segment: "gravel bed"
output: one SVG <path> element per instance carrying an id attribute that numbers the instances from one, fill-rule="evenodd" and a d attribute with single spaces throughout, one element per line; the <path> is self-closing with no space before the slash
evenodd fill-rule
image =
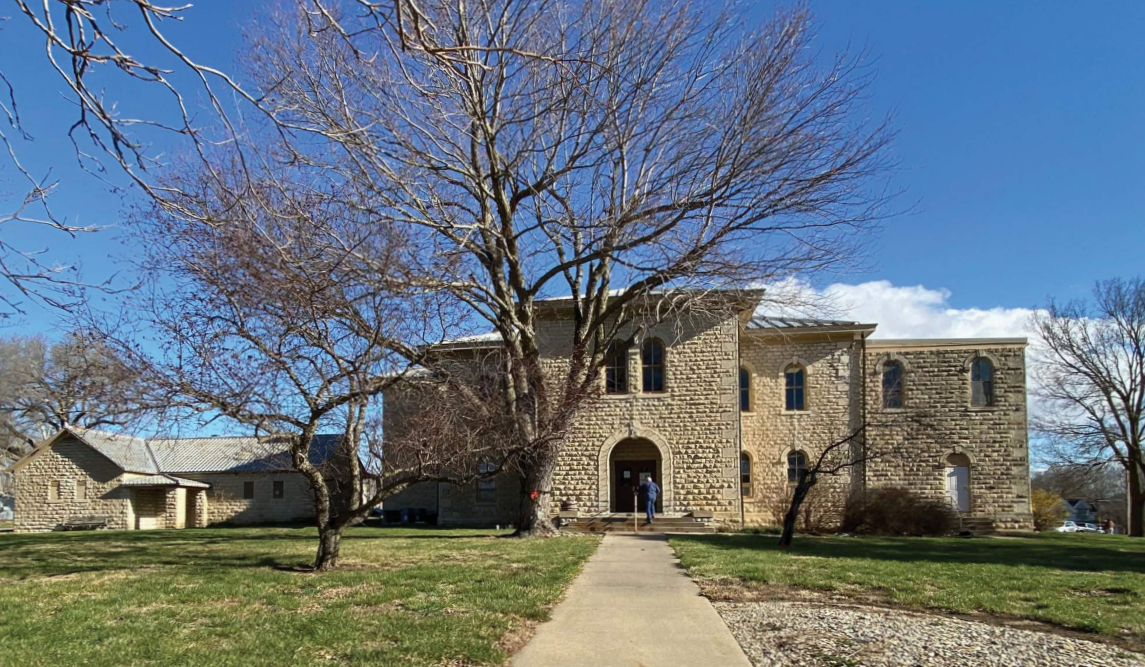
<path id="1" fill-rule="evenodd" d="M 777 601 L 741 603 L 717 602 L 713 604 L 756 667 L 917 667 L 984 667 L 988 666 L 1089 667 L 1145 667 L 1145 656 L 1103 644 L 1051 634 L 933 615 L 880 608 Z"/>

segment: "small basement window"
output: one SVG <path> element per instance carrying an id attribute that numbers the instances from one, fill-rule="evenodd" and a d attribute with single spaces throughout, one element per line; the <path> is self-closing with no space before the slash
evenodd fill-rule
<path id="1" fill-rule="evenodd" d="M 243 483 L 243 499 L 253 499 L 255 496 L 255 483 L 252 481 L 248 481 Z"/>

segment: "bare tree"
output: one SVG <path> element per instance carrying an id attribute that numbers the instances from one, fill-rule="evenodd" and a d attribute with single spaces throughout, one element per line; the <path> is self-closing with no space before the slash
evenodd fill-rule
<path id="1" fill-rule="evenodd" d="M 502 337 L 503 410 L 516 450 L 512 463 L 522 474 L 521 534 L 550 533 L 552 474 L 572 415 L 598 391 L 600 372 L 612 343 L 630 341 L 647 325 L 675 313 L 726 313 L 732 301 L 711 293 L 811 271 L 844 267 L 861 255 L 864 233 L 876 224 L 886 197 L 871 181 L 889 166 L 883 150 L 891 138 L 884 123 L 868 121 L 859 103 L 870 76 L 858 58 L 842 56 L 820 68 L 811 56 L 812 24 L 805 9 L 781 13 L 764 26 L 745 26 L 736 8 L 652 0 L 493 0 L 475 3 L 411 0 L 376 3 L 298 0 L 294 9 L 260 23 L 261 36 L 244 56 L 251 85 L 197 63 L 162 33 L 159 24 L 185 12 L 139 0 L 123 3 L 164 55 L 191 74 L 218 123 L 205 133 L 167 71 L 124 52 L 113 37 L 127 22 L 97 19 L 98 0 L 59 0 L 37 7 L 15 0 L 22 21 L 45 37 L 50 62 L 74 97 L 81 114 L 73 134 L 109 157 L 168 212 L 187 220 L 206 220 L 177 181 L 145 177 L 154 160 L 130 131 L 142 127 L 172 130 L 188 139 L 221 201 L 231 202 L 257 179 L 266 190 L 336 184 L 359 218 L 402 228 L 419 250 L 458 267 L 448 274 L 420 273 L 420 287 L 446 292 Z M 90 72 L 110 67 L 167 93 L 175 110 L 172 123 L 115 113 L 110 100 L 89 85 Z M 567 294 L 572 324 L 567 361 L 558 368 L 541 363 L 542 299 Z M 214 88 L 219 86 L 256 112 L 233 124 Z M 243 174 L 246 184 L 218 178 L 211 138 L 232 146 L 222 171 Z M 279 151 L 270 161 L 259 151 L 269 142 Z"/>
<path id="2" fill-rule="evenodd" d="M 809 494 L 827 479 L 841 486 L 851 481 L 850 494 L 861 493 L 863 489 L 855 487 L 855 481 L 864 466 L 895 456 L 900 452 L 902 443 L 934 429 L 929 414 L 920 410 L 909 413 L 866 423 L 840 433 L 838 437 L 816 450 L 814 446 L 808 447 L 814 458 L 806 461 L 806 468 L 799 470 L 784 516 L 783 527 L 779 543 L 782 548 L 791 545 L 800 511 Z M 850 475 L 852 480 L 841 480 L 843 475 Z"/>
<path id="3" fill-rule="evenodd" d="M 11 441 L 30 445 L 66 426 L 92 428 L 123 427 L 141 416 L 143 397 L 138 379 L 112 351 L 101 344 L 91 332 L 80 331 L 69 334 L 57 343 L 50 343 L 41 337 L 13 337 L 0 341 L 0 426 Z"/>
<path id="4" fill-rule="evenodd" d="M 28 453 L 37 442 L 66 426 L 94 428 L 121 428 L 146 416 L 139 381 L 114 353 L 89 332 L 78 331 L 69 334 L 57 343 L 51 343 L 39 336 L 27 337 L 14 336 L 0 341 L 0 464 L 8 464 Z"/>
<path id="5" fill-rule="evenodd" d="M 1033 428 L 1050 442 L 1054 453 L 1061 459 L 1077 465 L 1099 467 L 1113 462 L 1122 467 L 1128 480 L 1128 531 L 1131 536 L 1145 536 L 1145 453 L 1142 448 L 1145 437 L 1145 282 L 1139 278 L 1130 280 L 1116 279 L 1096 283 L 1090 302 L 1077 300 L 1062 304 L 1051 300 L 1046 309 L 1032 317 L 1040 342 L 1032 363 L 1038 394 L 1048 407 L 1033 419 Z"/>
<path id="6" fill-rule="evenodd" d="M 452 311 L 440 293 L 420 287 L 422 274 L 447 279 L 451 270 L 398 227 L 361 214 L 362 204 L 330 183 L 254 175 L 253 167 L 218 157 L 209 169 L 173 172 L 166 183 L 181 193 L 175 207 L 147 206 L 131 217 L 130 230 L 147 244 L 140 268 L 153 279 L 125 308 L 131 318 L 99 323 L 105 339 L 150 383 L 152 397 L 177 409 L 245 425 L 260 433 L 289 438 L 292 468 L 306 477 L 313 492 L 320 540 L 314 566 L 319 570 L 337 567 L 342 531 L 385 498 L 413 483 L 434 479 L 458 480 L 475 473 L 466 447 L 481 445 L 460 437 L 444 440 L 414 436 L 381 441 L 377 433 L 380 394 L 429 361 L 426 351 L 454 326 Z M 321 465 L 311 451 L 315 436 L 328 428 L 343 436 L 334 467 Z"/>
<path id="7" fill-rule="evenodd" d="M 786 11 L 758 30 L 741 24 L 734 10 L 646 0 L 461 3 L 442 1 L 377 5 L 365 13 L 305 2 L 268 22 L 248 57 L 263 107 L 287 138 L 295 163 L 353 185 L 375 212 L 427 235 L 441 254 L 456 258 L 461 266 L 452 280 L 437 282 L 501 337 L 505 412 L 514 428 L 523 497 L 518 527 L 522 534 L 549 533 L 553 473 L 570 418 L 596 392 L 609 345 L 629 341 L 647 324 L 675 312 L 731 310 L 731 299 L 711 299 L 714 290 L 730 290 L 800 272 L 842 267 L 859 255 L 863 233 L 874 225 L 884 198 L 869 181 L 888 166 L 882 152 L 890 137 L 882 123 L 866 124 L 857 105 L 868 77 L 857 60 L 842 57 L 820 69 L 810 59 L 811 22 L 805 10 Z M 571 315 L 568 356 L 558 370 L 543 365 L 540 336 L 545 297 L 564 295 Z"/>

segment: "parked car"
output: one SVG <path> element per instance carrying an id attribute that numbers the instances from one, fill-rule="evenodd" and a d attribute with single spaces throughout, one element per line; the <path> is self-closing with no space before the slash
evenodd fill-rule
<path id="1" fill-rule="evenodd" d="M 1056 532 L 1063 533 L 1072 533 L 1079 532 L 1079 527 L 1075 522 L 1071 521 L 1064 521 L 1061 525 L 1052 529 Z"/>
<path id="2" fill-rule="evenodd" d="M 1093 523 L 1088 523 L 1088 522 L 1079 526 L 1078 532 L 1082 532 L 1105 533 L 1104 529 Z"/>

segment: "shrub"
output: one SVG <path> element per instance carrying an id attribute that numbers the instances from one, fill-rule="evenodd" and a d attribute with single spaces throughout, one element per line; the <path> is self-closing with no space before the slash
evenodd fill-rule
<path id="1" fill-rule="evenodd" d="M 1069 514 L 1061 497 L 1053 492 L 1043 489 L 1034 489 L 1031 498 L 1031 505 L 1035 530 L 1043 531 L 1053 527 L 1064 520 Z"/>
<path id="2" fill-rule="evenodd" d="M 842 521 L 847 499 L 847 493 L 836 484 L 834 479 L 826 479 L 811 488 L 801 506 L 796 525 L 796 531 L 807 533 L 815 532 L 829 533 L 838 531 Z M 780 529 L 790 504 L 795 485 L 786 484 L 782 493 L 776 495 L 773 499 L 772 515 Z"/>
<path id="3" fill-rule="evenodd" d="M 932 536 L 948 534 L 954 530 L 956 519 L 952 511 L 941 501 L 925 498 L 906 489 L 891 487 L 870 490 L 853 495 L 848 501 L 843 517 L 842 528 L 845 532 L 882 535 L 917 535 Z"/>

